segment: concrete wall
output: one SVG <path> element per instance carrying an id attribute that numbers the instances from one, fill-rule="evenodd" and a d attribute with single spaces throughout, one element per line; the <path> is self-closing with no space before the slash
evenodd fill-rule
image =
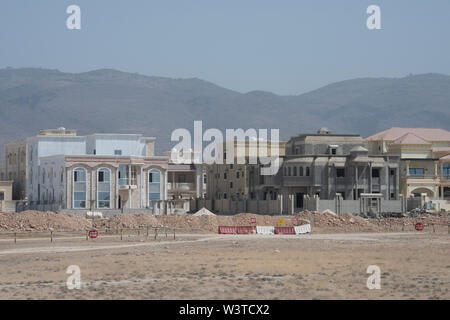
<path id="1" fill-rule="evenodd" d="M 339 214 L 340 213 L 364 213 L 368 211 L 368 204 L 371 199 L 363 198 L 356 200 L 343 200 L 342 198 L 338 197 L 333 200 L 323 200 L 316 196 L 312 197 L 305 196 L 304 201 L 304 208 L 310 211 L 322 212 L 327 209 Z M 377 205 L 371 208 L 376 212 L 381 213 L 402 213 L 406 211 L 406 205 L 404 199 L 402 198 L 398 200 L 389 200 L 379 199 Z"/>
<path id="2" fill-rule="evenodd" d="M 140 135 L 135 135 L 132 134 L 128 135 L 92 135 L 86 137 L 86 149 L 85 153 L 90 154 L 94 154 L 94 149 L 97 155 L 115 155 L 114 152 L 116 150 L 121 150 L 123 156 L 146 156 L 146 145 L 145 141 L 141 139 Z"/>
<path id="3" fill-rule="evenodd" d="M 201 199 L 191 200 L 190 204 L 191 212 L 195 212 L 199 210 L 204 207 L 209 210 L 221 214 L 234 214 L 248 212 L 262 214 L 280 214 L 285 213 L 288 211 L 283 209 L 283 201 L 281 196 L 276 200 L 243 200 L 221 199 L 211 200 Z"/>

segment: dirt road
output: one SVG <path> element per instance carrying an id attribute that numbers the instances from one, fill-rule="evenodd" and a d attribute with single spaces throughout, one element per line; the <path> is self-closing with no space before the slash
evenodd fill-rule
<path id="1" fill-rule="evenodd" d="M 15 244 L 7 241 L 0 241 L 0 299 L 223 299 L 445 299 L 450 299 L 450 239 L 448 233 L 382 233 L 340 234 L 316 234 L 293 236 L 231 235 L 200 234 L 181 235 L 175 240 L 164 237 L 156 241 L 129 236 L 122 241 L 116 237 L 105 237 L 96 241 L 87 241 L 83 238 L 57 239 L 52 243 L 37 239 L 19 241 Z M 66 270 L 69 265 L 78 265 L 81 270 L 81 289 L 69 290 L 66 286 L 67 277 Z M 381 270 L 381 290 L 368 290 L 366 284 L 368 276 L 366 272 L 369 265 L 378 265 Z"/>

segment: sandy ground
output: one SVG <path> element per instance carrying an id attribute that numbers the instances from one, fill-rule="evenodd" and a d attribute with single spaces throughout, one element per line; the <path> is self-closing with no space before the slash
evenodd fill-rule
<path id="1" fill-rule="evenodd" d="M 0 299 L 450 299 L 450 235 L 446 232 L 399 232 L 393 233 L 316 234 L 292 236 L 282 236 L 195 234 L 177 235 L 177 239 L 162 236 L 156 241 L 152 238 L 125 236 L 122 241 L 116 236 L 104 236 L 99 239 L 86 241 L 82 236 L 55 239 L 51 244 L 49 238 L 19 239 L 16 244 L 10 239 L 0 240 Z M 78 265 L 81 270 L 82 289 L 69 290 L 66 285 L 67 276 L 66 270 L 69 265 Z M 366 285 L 369 276 L 366 272 L 368 265 L 378 265 L 381 270 L 381 290 L 369 290 Z"/>

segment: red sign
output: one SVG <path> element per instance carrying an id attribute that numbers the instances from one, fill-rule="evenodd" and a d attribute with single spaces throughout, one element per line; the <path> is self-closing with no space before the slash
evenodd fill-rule
<path id="1" fill-rule="evenodd" d="M 424 224 L 421 222 L 419 222 L 415 224 L 415 229 L 418 231 L 422 231 L 424 228 Z"/>
<path id="2" fill-rule="evenodd" d="M 256 223 L 256 218 L 255 217 L 251 217 L 250 220 L 250 221 L 252 224 Z"/>
<path id="3" fill-rule="evenodd" d="M 93 229 L 88 232 L 88 236 L 93 239 L 97 238 L 98 236 L 98 231 L 94 229 Z"/>
<path id="4" fill-rule="evenodd" d="M 298 223 L 298 219 L 299 218 L 295 217 L 293 218 L 292 219 L 292 224 L 297 225 Z"/>

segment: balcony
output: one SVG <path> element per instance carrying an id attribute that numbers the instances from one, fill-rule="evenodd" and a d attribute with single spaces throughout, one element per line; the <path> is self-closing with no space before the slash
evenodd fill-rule
<path id="1" fill-rule="evenodd" d="M 167 184 L 169 192 L 170 191 L 196 191 L 196 188 L 195 183 L 178 183 L 170 182 Z"/>
<path id="2" fill-rule="evenodd" d="M 118 179 L 119 185 L 119 189 L 132 189 L 137 188 L 137 179 L 135 178 L 120 178 Z"/>
<path id="3" fill-rule="evenodd" d="M 283 184 L 284 186 L 299 187 L 306 186 L 310 186 L 312 182 L 312 177 L 308 176 L 285 176 L 282 178 Z"/>

